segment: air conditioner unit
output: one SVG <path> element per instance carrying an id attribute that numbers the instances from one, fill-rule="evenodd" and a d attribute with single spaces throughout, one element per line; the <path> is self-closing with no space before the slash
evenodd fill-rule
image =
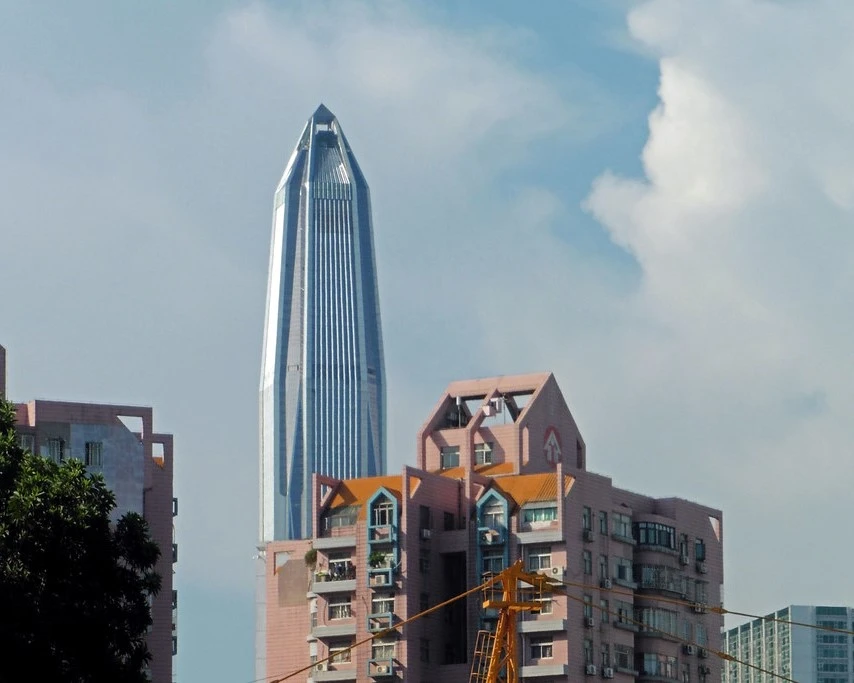
<path id="1" fill-rule="evenodd" d="M 594 533 L 592 529 L 584 529 L 583 532 L 583 540 L 586 542 L 592 542 L 594 539 Z"/>
<path id="2" fill-rule="evenodd" d="M 694 613 L 703 614 L 707 612 L 707 610 L 706 605 L 705 605 L 701 603 L 694 603 L 693 608 Z"/>
<path id="3" fill-rule="evenodd" d="M 548 574 L 551 576 L 557 578 L 563 577 L 565 573 L 565 568 L 561 566 L 554 566 L 550 568 Z"/>
<path id="4" fill-rule="evenodd" d="M 385 585 L 387 581 L 387 576 L 384 572 L 383 574 L 378 574 L 371 577 L 371 585 Z"/>
<path id="5" fill-rule="evenodd" d="M 423 528 L 422 530 L 421 528 L 421 538 L 425 540 L 427 540 L 431 539 L 432 535 L 432 530 L 427 528 Z"/>
<path id="6" fill-rule="evenodd" d="M 697 562 L 696 565 L 696 571 L 701 574 L 706 574 L 707 572 L 707 567 L 705 562 Z"/>
<path id="7" fill-rule="evenodd" d="M 606 589 L 611 589 L 613 585 L 612 580 L 609 578 L 603 578 L 600 582 L 600 584 L 601 588 Z"/>
<path id="8" fill-rule="evenodd" d="M 597 671 L 597 668 L 595 664 L 587 664 L 585 668 L 585 671 L 586 675 L 596 675 Z"/>
<path id="9" fill-rule="evenodd" d="M 689 561 L 688 555 L 682 554 L 684 555 L 680 555 L 679 561 L 680 565 L 686 565 L 690 562 Z"/>
<path id="10" fill-rule="evenodd" d="M 391 668 L 387 665 L 377 665 L 376 668 L 376 673 L 379 674 L 388 674 L 389 672 L 389 668 Z"/>
<path id="11" fill-rule="evenodd" d="M 613 668 L 609 667 L 605 667 L 602 672 L 603 678 L 613 678 L 614 676 L 614 672 Z"/>
<path id="12" fill-rule="evenodd" d="M 327 671 L 327 662 L 320 662 L 315 667 L 316 671 L 322 672 Z"/>
<path id="13" fill-rule="evenodd" d="M 701 658 L 708 658 L 709 653 L 707 649 L 700 647 L 698 651 L 698 656 Z"/>
<path id="14" fill-rule="evenodd" d="M 711 668 L 707 665 L 700 665 L 699 667 L 699 671 L 701 674 L 705 674 L 707 675 L 711 673 Z"/>
<path id="15" fill-rule="evenodd" d="M 683 647 L 685 654 L 689 655 L 693 655 L 696 653 L 696 649 L 694 645 L 690 644 L 685 644 Z"/>
<path id="16" fill-rule="evenodd" d="M 595 622 L 594 618 L 591 616 L 589 617 L 585 617 L 584 620 L 584 625 L 589 628 L 591 628 L 595 626 Z"/>
<path id="17" fill-rule="evenodd" d="M 482 542 L 488 544 L 496 543 L 499 539 L 500 533 L 498 530 L 493 529 L 489 529 L 482 532 Z"/>

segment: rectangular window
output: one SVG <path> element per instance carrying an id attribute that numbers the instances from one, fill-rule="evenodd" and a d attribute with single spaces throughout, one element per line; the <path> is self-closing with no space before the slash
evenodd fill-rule
<path id="1" fill-rule="evenodd" d="M 616 601 L 617 622 L 621 624 L 630 624 L 632 623 L 634 611 L 633 604 L 625 601 Z"/>
<path id="2" fill-rule="evenodd" d="M 698 645 L 702 647 L 706 647 L 708 643 L 708 639 L 707 632 L 705 624 L 701 623 L 697 623 L 695 627 L 695 638 Z"/>
<path id="3" fill-rule="evenodd" d="M 613 535 L 618 538 L 624 540 L 632 541 L 632 521 L 630 516 L 622 513 L 614 512 L 612 515 Z"/>
<path id="4" fill-rule="evenodd" d="M 432 510 L 429 506 L 421 505 L 419 508 L 419 529 L 432 529 Z"/>
<path id="5" fill-rule="evenodd" d="M 592 512 L 590 506 L 584 506 L 582 510 L 582 527 L 584 530 L 588 530 L 592 529 Z"/>
<path id="6" fill-rule="evenodd" d="M 490 529 L 501 529 L 505 526 L 504 505 L 499 502 L 493 502 L 485 505 L 482 511 L 482 525 Z"/>
<path id="7" fill-rule="evenodd" d="M 545 569 L 549 569 L 552 565 L 551 550 L 551 546 L 533 546 L 528 549 L 528 570 L 532 572 Z"/>
<path id="8" fill-rule="evenodd" d="M 599 555 L 599 579 L 602 580 L 609 578 L 608 565 L 608 559 L 607 555 Z"/>
<path id="9" fill-rule="evenodd" d="M 455 521 L 454 514 L 450 512 L 443 512 L 443 526 L 445 531 L 449 531 L 454 530 L 455 526 Z"/>
<path id="10" fill-rule="evenodd" d="M 614 644 L 614 666 L 619 669 L 631 671 L 633 669 L 634 659 L 634 652 L 631 646 L 620 644 Z"/>
<path id="11" fill-rule="evenodd" d="M 419 598 L 419 611 L 423 612 L 429 609 L 429 594 L 425 592 L 421 592 Z"/>
<path id="12" fill-rule="evenodd" d="M 47 443 L 48 447 L 48 456 L 57 463 L 62 462 L 65 458 L 64 440 L 58 438 L 50 438 Z"/>
<path id="13" fill-rule="evenodd" d="M 609 643 L 601 643 L 601 666 L 604 668 L 611 666 L 610 647 Z"/>
<path id="14" fill-rule="evenodd" d="M 608 534 L 608 515 L 606 511 L 599 511 L 599 533 L 606 535 Z"/>
<path id="15" fill-rule="evenodd" d="M 26 451 L 33 452 L 35 449 L 35 439 L 33 434 L 19 434 L 18 439 L 18 443 L 20 448 Z"/>
<path id="16" fill-rule="evenodd" d="M 423 574 L 428 574 L 430 570 L 430 555 L 428 550 L 422 549 L 420 553 L 419 562 L 419 571 Z"/>
<path id="17" fill-rule="evenodd" d="M 351 604 L 350 597 L 346 595 L 342 596 L 334 596 L 329 598 L 328 607 L 328 619 L 330 620 L 347 619 L 352 617 Z"/>
<path id="18" fill-rule="evenodd" d="M 527 508 L 523 510 L 523 523 L 546 522 L 557 520 L 557 506 L 549 506 L 545 507 Z"/>
<path id="19" fill-rule="evenodd" d="M 696 561 L 700 562 L 705 561 L 706 557 L 706 551 L 705 544 L 703 540 L 699 538 L 695 540 L 695 557 Z"/>
<path id="20" fill-rule="evenodd" d="M 618 581 L 625 583 L 633 583 L 633 573 L 632 562 L 629 558 L 615 558 L 614 574 L 614 578 Z"/>
<path id="21" fill-rule="evenodd" d="M 430 659 L 430 643 L 429 639 L 425 638 L 420 638 L 420 661 L 425 663 L 429 663 Z"/>
<path id="22" fill-rule="evenodd" d="M 585 639 L 583 644 L 584 662 L 586 665 L 593 664 L 593 644 L 591 639 Z"/>
<path id="23" fill-rule="evenodd" d="M 372 522 L 373 526 L 388 526 L 393 524 L 394 508 L 392 501 L 386 498 L 382 498 L 375 502 L 372 509 Z"/>
<path id="24" fill-rule="evenodd" d="M 553 657 L 553 644 L 552 637 L 531 637 L 530 642 L 530 656 L 532 660 L 543 659 L 549 659 Z"/>
<path id="25" fill-rule="evenodd" d="M 349 552 L 338 552 L 328 554 L 328 574 L 330 580 L 346 580 L 355 578 L 355 568 L 351 560 L 351 556 Z"/>
<path id="26" fill-rule="evenodd" d="M 601 622 L 607 624 L 609 621 L 610 612 L 609 607 L 609 603 L 607 599 L 600 599 L 600 607 L 601 617 L 600 615 Z"/>
<path id="27" fill-rule="evenodd" d="M 387 659 L 394 659 L 395 643 L 394 639 L 375 639 L 372 644 L 371 658 L 376 660 Z"/>
<path id="28" fill-rule="evenodd" d="M 585 550 L 582 554 L 583 573 L 586 575 L 592 575 L 592 555 L 590 551 Z"/>
<path id="29" fill-rule="evenodd" d="M 103 465 L 102 448 L 102 442 L 98 441 L 99 442 L 85 442 L 85 465 L 89 467 L 100 467 Z"/>
<path id="30" fill-rule="evenodd" d="M 592 596 L 588 595 L 583 595 L 583 616 L 587 619 L 593 619 L 593 611 Z"/>
<path id="31" fill-rule="evenodd" d="M 493 460 L 493 442 L 487 442 L 485 443 L 477 443 L 474 445 L 475 463 L 477 465 L 481 465 L 492 464 Z"/>
<path id="32" fill-rule="evenodd" d="M 534 600 L 540 603 L 541 607 L 539 613 L 545 615 L 553 613 L 553 603 L 551 597 L 541 597 Z"/>
<path id="33" fill-rule="evenodd" d="M 334 664 L 351 662 L 351 649 L 352 643 L 348 641 L 331 641 L 329 647 L 329 654 L 331 657 L 330 662 Z"/>
<path id="34" fill-rule="evenodd" d="M 355 524 L 358 516 L 359 506 L 343 506 L 345 507 L 336 508 L 326 513 L 323 518 L 323 528 L 324 532 L 329 533 L 332 529 L 347 526 L 351 526 Z"/>
<path id="35" fill-rule="evenodd" d="M 375 595 L 372 599 L 371 604 L 372 614 L 377 614 L 394 613 L 394 595 Z"/>
<path id="36" fill-rule="evenodd" d="M 634 527 L 635 537 L 639 545 L 676 550 L 676 532 L 674 527 L 658 523 L 648 522 L 638 522 Z"/>
<path id="37" fill-rule="evenodd" d="M 498 573 L 502 571 L 504 563 L 503 551 L 490 550 L 485 552 L 482 557 L 482 573 Z"/>
<path id="38" fill-rule="evenodd" d="M 458 446 L 452 446 L 448 447 L 442 447 L 440 453 L 440 465 L 441 469 L 448 469 L 460 466 L 459 465 L 459 458 L 460 450 Z"/>

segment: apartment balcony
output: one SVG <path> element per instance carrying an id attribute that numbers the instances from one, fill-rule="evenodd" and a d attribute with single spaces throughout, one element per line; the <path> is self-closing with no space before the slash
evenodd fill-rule
<path id="1" fill-rule="evenodd" d="M 368 662 L 368 676 L 375 679 L 385 679 L 394 677 L 395 673 L 395 665 L 393 659 L 389 658 L 384 658 L 382 659 L 370 659 Z"/>
<path id="2" fill-rule="evenodd" d="M 354 665 L 340 664 L 330 664 L 325 662 L 317 665 L 311 675 L 310 680 L 320 683 L 326 681 L 340 681 L 357 680 L 357 670 Z"/>
<path id="3" fill-rule="evenodd" d="M 396 543 L 398 539 L 398 528 L 394 525 L 381 525 L 379 526 L 371 526 L 368 530 L 368 541 L 373 544 Z"/>
<path id="4" fill-rule="evenodd" d="M 312 545 L 315 550 L 324 550 L 348 548 L 354 548 L 356 545 L 356 535 L 336 535 L 334 536 L 328 536 L 314 539 Z"/>
<path id="5" fill-rule="evenodd" d="M 320 639 L 335 638 L 349 636 L 355 636 L 357 631 L 355 620 L 342 620 L 344 623 L 337 623 L 333 622 L 322 625 L 318 625 L 312 628 L 311 635 L 314 638 Z"/>
<path id="6" fill-rule="evenodd" d="M 395 622 L 395 615 L 390 612 L 385 612 L 383 613 L 377 613 L 369 614 L 367 619 L 368 627 L 367 625 L 368 631 L 374 633 L 386 630 L 392 628 Z"/>
<path id="7" fill-rule="evenodd" d="M 536 618 L 526 618 L 518 624 L 518 632 L 523 633 L 566 632 L 566 619 L 542 617 L 541 616 Z"/>
<path id="8" fill-rule="evenodd" d="M 315 572 L 311 586 L 311 592 L 315 594 L 344 593 L 356 591 L 356 572 L 355 568 L 349 568 L 345 570 L 335 571 L 327 571 L 323 570 Z"/>
<path id="9" fill-rule="evenodd" d="M 528 679 L 544 677 L 550 678 L 564 676 L 568 675 L 568 664 L 534 664 L 520 667 L 520 677 L 524 679 Z"/>

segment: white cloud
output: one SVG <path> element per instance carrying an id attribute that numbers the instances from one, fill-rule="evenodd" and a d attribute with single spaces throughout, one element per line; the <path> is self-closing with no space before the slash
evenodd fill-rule
<path id="1" fill-rule="evenodd" d="M 808 553 L 780 561 L 770 547 L 795 546 L 794 536 L 819 540 L 824 560 L 840 567 L 851 563 L 852 551 L 838 543 L 845 498 L 854 481 L 849 413 L 854 375 L 850 354 L 854 238 L 852 209 L 854 162 L 846 151 L 854 147 L 854 94 L 847 85 L 854 53 L 850 38 L 854 9 L 845 3 L 687 2 L 652 0 L 629 15 L 631 33 L 661 59 L 660 105 L 650 116 L 650 135 L 643 152 L 645 179 L 635 180 L 604 173 L 596 182 L 586 205 L 617 243 L 633 254 L 642 268 L 642 281 L 631 303 L 632 313 L 643 322 L 623 351 L 634 367 L 622 381 L 635 410 L 617 397 L 617 412 L 630 417 L 646 459 L 662 476 L 705 477 L 701 488 L 724 505 L 729 520 L 729 599 L 769 610 L 786 601 L 853 600 L 850 590 L 841 578 L 828 577 L 817 587 L 801 578 L 816 570 L 816 558 Z M 772 567 L 780 585 L 759 580 L 756 566 Z M 752 522 L 766 516 L 766 527 Z"/>

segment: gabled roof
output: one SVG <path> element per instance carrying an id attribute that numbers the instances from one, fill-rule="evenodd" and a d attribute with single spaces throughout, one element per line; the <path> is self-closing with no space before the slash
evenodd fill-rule
<path id="1" fill-rule="evenodd" d="M 555 473 L 539 473 L 535 474 L 499 476 L 494 479 L 492 487 L 507 496 L 520 507 L 526 504 L 541 501 L 556 501 L 558 496 L 557 479 Z M 564 494 L 568 493 L 575 480 L 571 475 L 564 475 Z"/>
<path id="2" fill-rule="evenodd" d="M 330 509 L 342 507 L 356 506 L 360 507 L 358 519 L 366 519 L 365 505 L 368 501 L 381 487 L 386 489 L 400 501 L 402 500 L 402 475 L 385 475 L 387 476 L 370 477 L 344 480 L 339 483 L 325 508 Z M 417 481 L 415 477 L 410 477 L 410 487 L 414 488 Z"/>

